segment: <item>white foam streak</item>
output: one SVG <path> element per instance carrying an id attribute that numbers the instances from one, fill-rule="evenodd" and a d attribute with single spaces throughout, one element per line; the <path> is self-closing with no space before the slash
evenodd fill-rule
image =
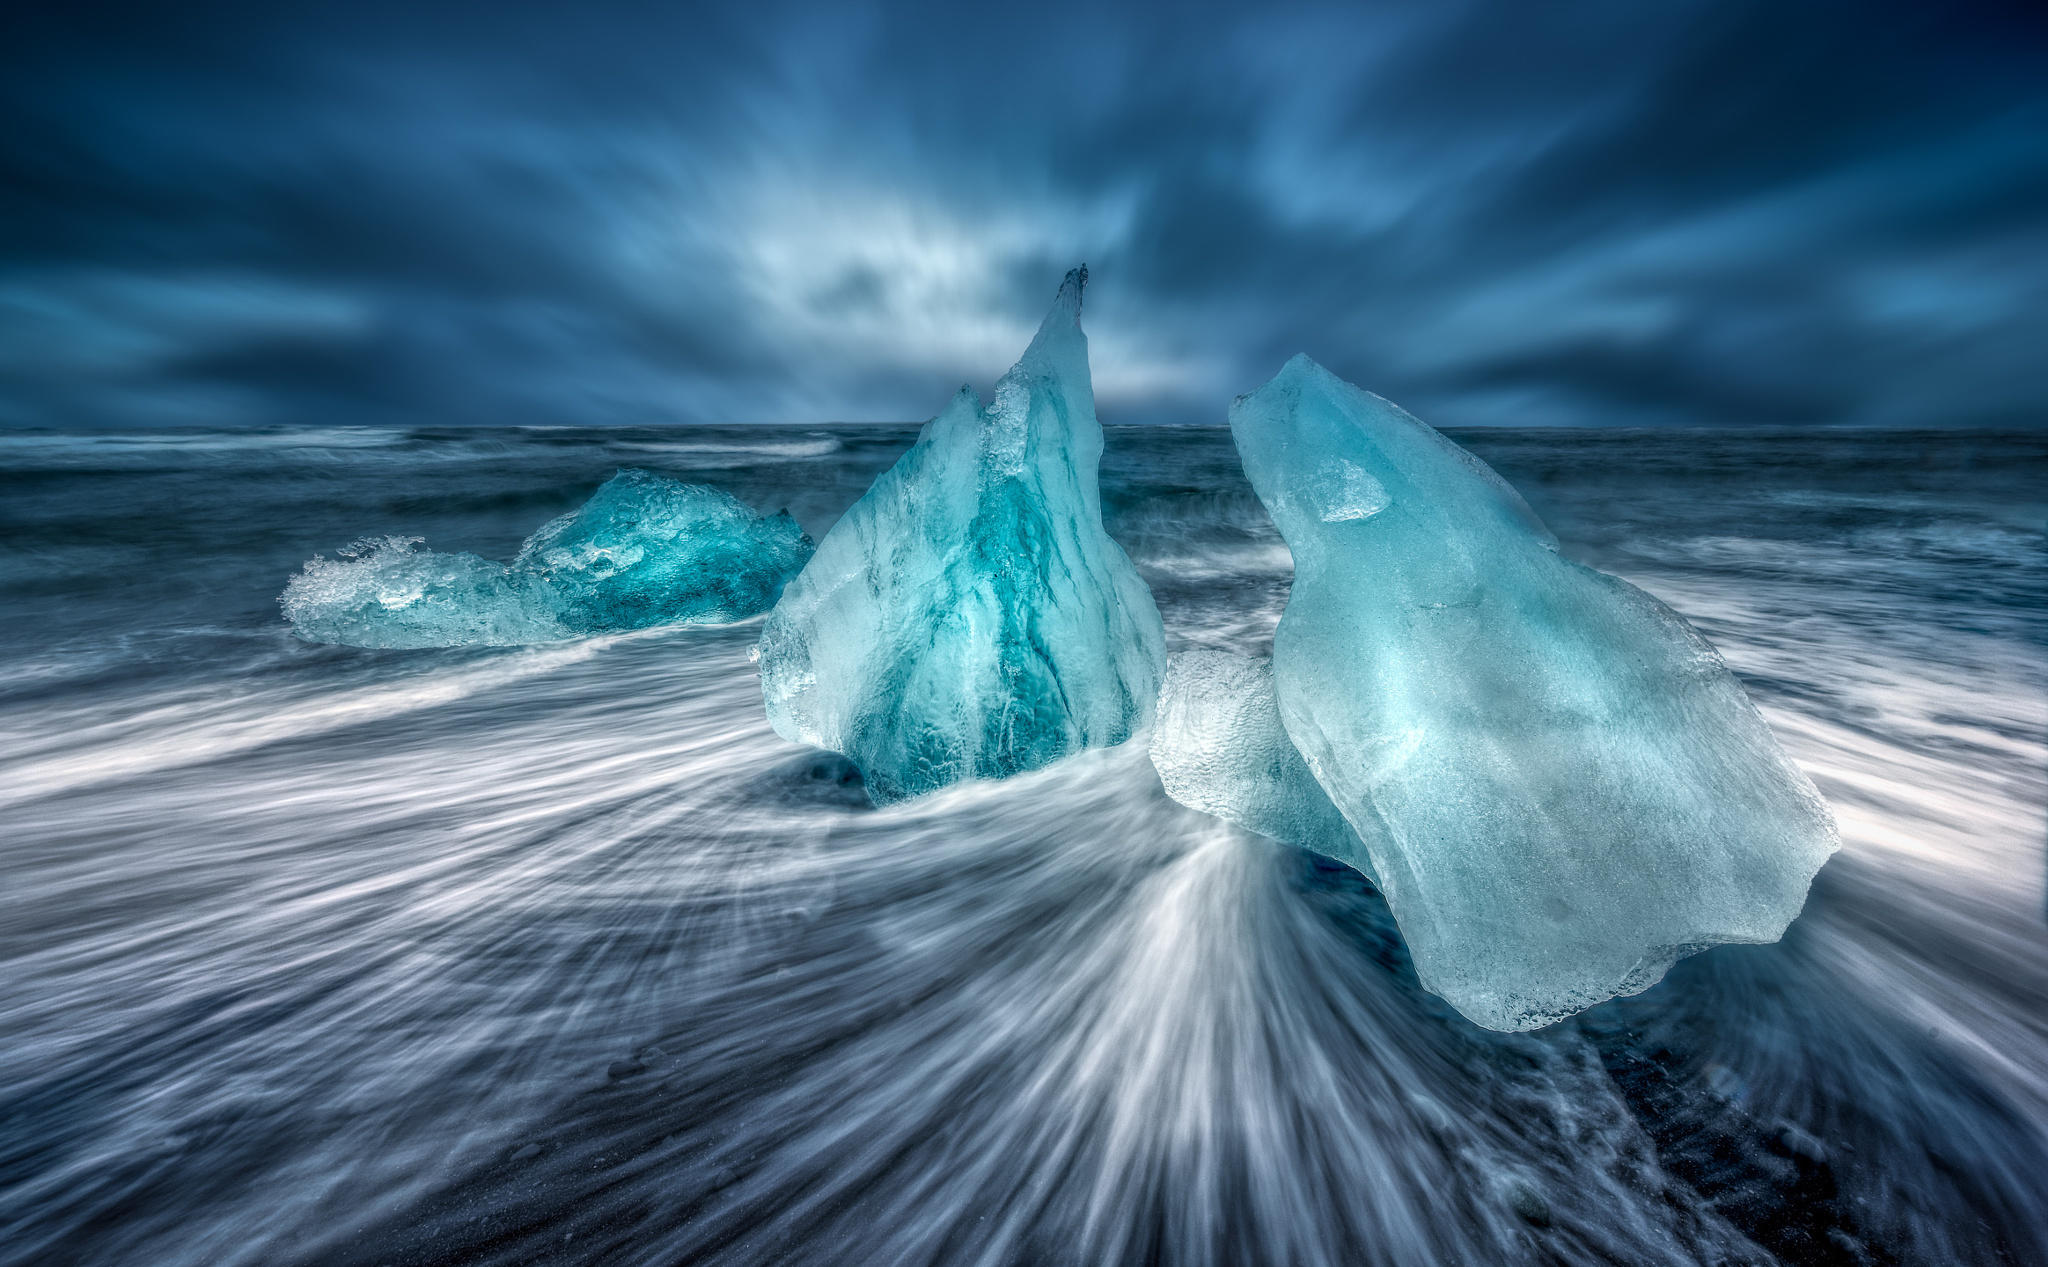
<path id="1" fill-rule="evenodd" d="M 424 672 L 395 683 L 328 691 L 239 692 L 217 688 L 196 694 L 185 691 L 141 704 L 136 712 L 114 720 L 93 722 L 76 729 L 11 734 L 9 757 L 0 767 L 0 806 L 8 806 L 169 769 L 205 763 L 252 750 L 442 706 L 593 657 L 612 639 L 594 638 L 562 646 L 515 652 L 478 666 L 447 673 Z"/>

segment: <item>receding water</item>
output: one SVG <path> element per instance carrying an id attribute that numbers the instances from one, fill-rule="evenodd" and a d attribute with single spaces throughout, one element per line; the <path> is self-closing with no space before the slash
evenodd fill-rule
<path id="1" fill-rule="evenodd" d="M 1418 989 L 1383 903 L 1355 874 L 1180 808 L 1163 795 L 1138 743 L 876 812 L 843 762 L 781 742 L 766 726 L 747 649 L 756 628 L 658 630 L 526 649 L 372 652 L 297 642 L 274 600 L 304 558 L 387 533 L 499 558 L 622 466 L 645 466 L 791 509 L 816 537 L 908 443 L 903 428 L 239 432 L 0 435 L 0 1259 L 8 1264 L 1169 1262 L 2048 1263 L 2048 974 L 2043 845 L 2048 826 L 2048 438 L 1991 434 L 1491 432 L 1460 437 L 1520 487 L 1573 553 L 1668 600 L 1717 643 L 1838 813 L 1846 840 L 1783 944 L 1709 951 L 1646 993 L 1527 1036 L 1481 1031 Z M 1263 650 L 1286 597 L 1290 561 L 1218 429 L 1112 429 L 1103 473 L 1108 521 L 1157 592 L 1172 644 Z"/>

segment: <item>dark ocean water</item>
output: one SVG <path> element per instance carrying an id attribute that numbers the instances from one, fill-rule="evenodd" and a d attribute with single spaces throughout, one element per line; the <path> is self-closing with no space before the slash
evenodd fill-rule
<path id="1" fill-rule="evenodd" d="M 746 626 L 651 631 L 524 649 L 372 652 L 297 642 L 274 600 L 302 560 L 386 533 L 498 557 L 625 465 L 713 484 L 823 530 L 908 443 L 908 428 L 0 434 L 0 1264 L 1169 1262 L 2048 1263 L 2048 973 L 2043 844 L 2048 824 L 2048 437 L 1952 433 L 1487 432 L 1459 437 L 1518 486 L 1575 555 L 1665 598 L 1716 642 L 1838 814 L 1846 841 L 1782 944 L 1709 951 L 1646 993 L 1527 1036 L 1481 1031 L 1418 989 L 1383 903 L 1355 874 L 1177 807 L 1160 790 L 1141 743 L 875 812 L 844 764 L 778 740 L 763 719 Z M 1111 429 L 1103 477 L 1108 520 L 1158 594 L 1172 644 L 1263 650 L 1286 597 L 1290 561 L 1218 429 Z"/>

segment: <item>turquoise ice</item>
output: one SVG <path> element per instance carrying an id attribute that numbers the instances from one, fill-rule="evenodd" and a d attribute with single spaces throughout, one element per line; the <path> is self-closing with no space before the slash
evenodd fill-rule
<path id="1" fill-rule="evenodd" d="M 525 543 L 511 567 L 540 579 L 555 594 L 563 621 L 580 632 L 597 633 L 675 624 L 728 624 L 756 616 L 772 607 L 786 584 L 810 558 L 813 544 L 787 512 L 763 515 L 727 493 L 630 468 L 601 486 L 584 506 L 543 526 Z"/>
<path id="2" fill-rule="evenodd" d="M 1785 755 L 1719 656 L 1683 619 L 1636 587 L 1569 560 L 1523 500 L 1488 467 L 1407 413 L 1298 356 L 1262 389 L 1234 403 L 1230 424 L 1247 474 L 1293 553 L 1296 577 L 1273 647 L 1279 714 L 1299 753 L 1363 842 L 1425 985 L 1480 1025 L 1525 1030 L 1655 983 L 1678 958 L 1718 943 L 1775 941 L 1801 910 L 1811 879 L 1838 843 L 1825 801 Z"/>
<path id="3" fill-rule="evenodd" d="M 562 640 L 577 636 L 559 617 L 555 599 L 536 578 L 470 553 L 446 553 L 422 550 L 420 538 L 394 537 L 358 541 L 331 559 L 316 554 L 288 583 L 279 601 L 295 633 L 306 641 L 383 649 L 407 649 L 477 645 L 511 645 Z"/>
<path id="4" fill-rule="evenodd" d="M 377 648 L 414 648 L 538 643 L 671 624 L 724 624 L 746 619 L 767 609 L 810 555 L 811 542 L 788 514 L 762 515 L 724 492 L 639 470 L 622 470 L 598 490 L 585 505 L 548 523 L 530 537 L 509 566 L 471 554 L 424 551 L 418 538 L 391 537 L 358 542 L 333 559 L 317 556 L 291 579 L 279 601 L 296 634 L 311 641 Z"/>
<path id="5" fill-rule="evenodd" d="M 1086 270 L 1070 272 L 1025 356 L 1000 381 L 988 407 L 965 387 L 829 532 L 764 624 L 758 656 L 767 714 L 781 736 L 843 753 L 859 767 L 877 804 L 919 795 L 967 778 L 1000 778 L 1037 768 L 1080 749 L 1122 743 L 1149 718 L 1164 660 L 1163 628 L 1154 600 L 1127 557 L 1103 529 L 1097 483 L 1103 433 L 1095 415 L 1080 309 Z"/>
<path id="6" fill-rule="evenodd" d="M 1287 735 L 1282 720 L 1270 661 L 1206 648 L 1170 654 L 1161 686 L 1149 754 L 1166 792 L 1177 801 L 1276 840 L 1341 859 L 1371 878 L 1373 872 L 1367 849 L 1325 793 Z"/>

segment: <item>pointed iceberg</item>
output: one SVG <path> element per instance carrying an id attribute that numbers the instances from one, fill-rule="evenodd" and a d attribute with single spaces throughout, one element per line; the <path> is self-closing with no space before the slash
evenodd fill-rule
<path id="1" fill-rule="evenodd" d="M 727 624 L 762 613 L 809 557 L 812 543 L 787 512 L 764 516 L 725 492 L 629 468 L 604 483 L 585 505 L 548 523 L 529 538 L 510 566 L 469 554 L 423 551 L 417 538 L 395 537 L 358 542 L 333 559 L 316 556 L 291 578 L 279 601 L 296 634 L 309 641 L 385 649 L 531 644 L 671 624 Z"/>
<path id="2" fill-rule="evenodd" d="M 1371 878 L 1374 873 L 1366 847 L 1328 797 L 1288 737 L 1281 719 L 1271 661 L 1204 648 L 1169 655 L 1161 687 L 1149 755 L 1166 791 L 1174 800 L 1271 838 L 1337 858 Z"/>
<path id="3" fill-rule="evenodd" d="M 1085 269 L 1070 273 L 1023 359 L 1001 379 L 987 408 L 966 387 L 924 428 L 915 444 L 833 527 L 767 619 L 758 649 L 768 719 L 783 737 L 840 752 L 858 765 L 877 803 L 905 799 L 970 777 L 1000 778 L 1045 765 L 1078 749 L 1122 743 L 1150 716 L 1164 659 L 1163 625 L 1150 593 L 1102 523 L 1097 482 L 1103 434 L 1095 415 L 1080 311 Z"/>
<path id="4" fill-rule="evenodd" d="M 1811 879 L 1838 843 L 1825 801 L 1785 755 L 1719 656 L 1683 619 L 1636 587 L 1571 561 L 1519 496 L 1488 467 L 1404 411 L 1298 356 L 1264 387 L 1234 404 L 1230 424 L 1247 474 L 1295 556 L 1294 588 L 1275 637 L 1273 667 L 1280 716 L 1296 748 L 1364 844 L 1425 985 L 1483 1026 L 1527 1030 L 1657 982 L 1676 959 L 1720 942 L 1774 942 L 1800 911 Z"/>

